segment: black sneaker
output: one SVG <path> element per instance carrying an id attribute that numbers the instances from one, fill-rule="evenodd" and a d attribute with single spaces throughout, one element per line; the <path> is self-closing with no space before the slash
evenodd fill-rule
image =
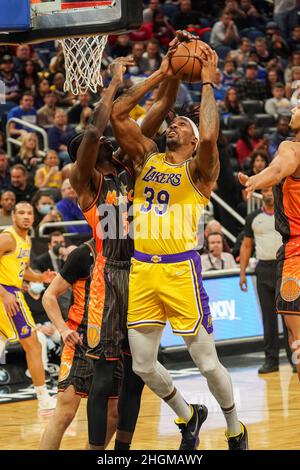
<path id="1" fill-rule="evenodd" d="M 240 425 L 241 423 L 242 432 L 236 436 L 230 437 L 228 438 L 226 435 L 228 442 L 228 449 L 231 450 L 248 450 L 248 436 L 246 428 L 241 422 Z"/>
<path id="2" fill-rule="evenodd" d="M 279 365 L 277 364 L 267 363 L 266 361 L 258 370 L 258 374 L 265 374 L 279 371 Z"/>
<path id="3" fill-rule="evenodd" d="M 188 423 L 184 423 L 179 419 L 175 420 L 175 423 L 179 428 L 182 435 L 182 438 L 179 450 L 194 450 L 198 448 L 199 442 L 199 433 L 201 426 L 207 418 L 208 413 L 208 409 L 203 405 L 191 404 L 192 410 L 193 408 L 193 413 Z"/>

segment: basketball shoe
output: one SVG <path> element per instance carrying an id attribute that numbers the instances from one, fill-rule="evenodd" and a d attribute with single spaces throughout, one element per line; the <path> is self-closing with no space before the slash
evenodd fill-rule
<path id="1" fill-rule="evenodd" d="M 227 433 L 225 433 L 228 443 L 228 449 L 231 450 L 248 450 L 248 436 L 247 431 L 245 426 L 240 422 L 241 427 L 241 431 L 242 430 L 240 434 L 234 436 L 228 437 Z"/>
<path id="2" fill-rule="evenodd" d="M 192 404 L 190 406 L 192 410 L 192 415 L 190 419 L 187 423 L 179 418 L 175 420 L 175 423 L 179 428 L 182 435 L 182 438 L 179 450 L 194 450 L 198 448 L 199 442 L 199 432 L 202 425 L 206 419 L 208 412 L 207 408 L 204 405 Z"/>

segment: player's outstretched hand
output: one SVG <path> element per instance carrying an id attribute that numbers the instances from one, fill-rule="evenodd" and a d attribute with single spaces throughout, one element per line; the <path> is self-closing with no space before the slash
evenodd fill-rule
<path id="1" fill-rule="evenodd" d="M 240 172 L 239 171 L 238 176 L 239 182 L 245 187 L 246 195 L 247 200 L 251 198 L 251 196 L 256 189 L 254 176 L 250 177 Z"/>
<path id="2" fill-rule="evenodd" d="M 50 284 L 55 277 L 56 277 L 57 273 L 55 271 L 51 271 L 49 268 L 48 270 L 42 273 L 42 282 L 48 284 Z"/>
<path id="3" fill-rule="evenodd" d="M 74 349 L 77 344 L 78 344 L 82 345 L 82 341 L 81 337 L 78 332 L 73 330 L 69 328 L 66 328 L 62 333 L 61 331 L 61 336 L 64 343 L 66 345 Z"/>
<path id="4" fill-rule="evenodd" d="M 133 58 L 131 57 L 120 57 L 116 59 L 109 65 L 109 71 L 112 77 L 112 79 L 120 83 L 120 85 L 123 81 L 123 76 L 125 72 L 127 67 L 134 66 L 135 62 Z"/>
<path id="5" fill-rule="evenodd" d="M 216 72 L 218 64 L 218 56 L 216 52 L 208 46 L 206 44 L 207 48 L 203 49 L 204 54 L 200 56 L 198 54 L 198 58 L 200 61 L 202 66 L 201 75 L 201 79 L 202 83 L 209 82 L 213 83 L 215 82 Z"/>
<path id="6" fill-rule="evenodd" d="M 3 295 L 2 299 L 5 309 L 9 314 L 9 315 L 13 316 L 17 315 L 17 314 L 19 310 L 19 305 L 16 299 L 15 295 L 9 292 L 7 292 Z"/>

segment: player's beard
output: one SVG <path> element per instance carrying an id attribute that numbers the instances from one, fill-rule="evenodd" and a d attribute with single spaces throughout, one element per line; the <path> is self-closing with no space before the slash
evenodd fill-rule
<path id="1" fill-rule="evenodd" d="M 177 140 L 169 139 L 171 140 L 167 140 L 167 150 L 172 151 L 176 151 L 181 145 L 179 141 L 179 140 L 175 139 Z"/>

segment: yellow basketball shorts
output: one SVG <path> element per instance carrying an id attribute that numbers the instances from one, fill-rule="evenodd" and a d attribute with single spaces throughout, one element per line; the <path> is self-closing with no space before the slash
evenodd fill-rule
<path id="1" fill-rule="evenodd" d="M 15 295 L 19 306 L 19 309 L 16 315 L 12 316 L 7 312 L 2 301 L 0 299 L 0 333 L 3 337 L 11 342 L 16 342 L 20 339 L 25 339 L 30 336 L 32 331 L 36 328 L 36 326 L 29 308 L 20 289 L 13 286 L 2 285 L 7 291 Z"/>
<path id="2" fill-rule="evenodd" d="M 135 251 L 132 261 L 129 284 L 128 328 L 136 328 L 148 325 L 164 327 L 168 319 L 175 335 L 196 335 L 201 324 L 211 334 L 213 330 L 208 296 L 204 288 L 201 276 L 201 257 L 195 250 L 171 255 L 150 255 Z"/>

